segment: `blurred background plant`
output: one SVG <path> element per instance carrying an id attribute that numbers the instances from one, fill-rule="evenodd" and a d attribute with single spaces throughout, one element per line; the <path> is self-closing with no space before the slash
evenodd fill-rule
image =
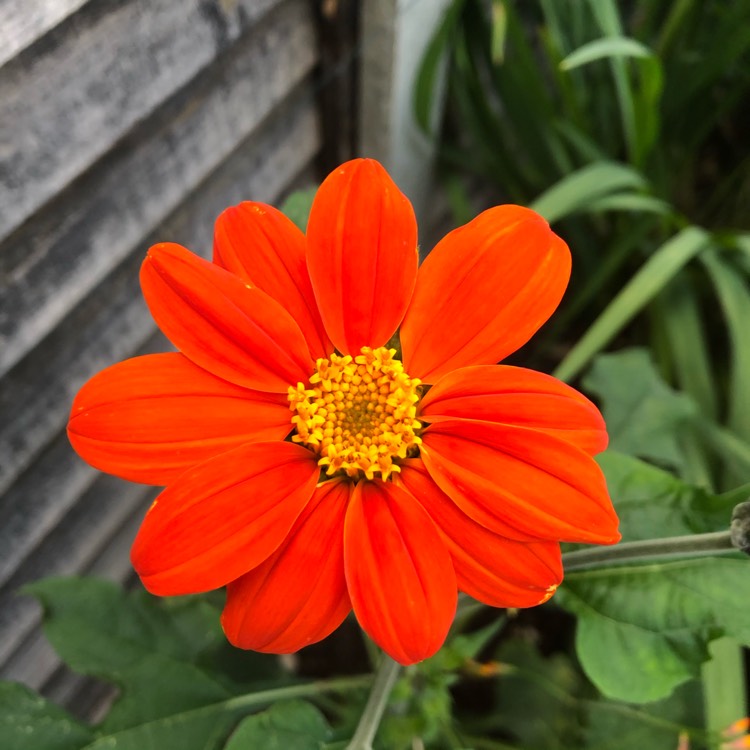
<path id="1" fill-rule="evenodd" d="M 528 205 L 542 213 L 568 242 L 574 255 L 573 277 L 561 310 L 541 333 L 542 343 L 520 353 L 522 363 L 549 369 L 564 380 L 577 379 L 595 361 L 582 385 L 601 400 L 610 429 L 612 448 L 670 471 L 694 488 L 721 491 L 747 482 L 750 475 L 750 326 L 750 146 L 750 5 L 747 1 L 595 0 L 454 0 L 423 61 L 415 94 L 415 116 L 425 132 L 437 141 L 442 176 L 458 224 L 471 219 L 474 196 Z M 717 730 L 746 711 L 743 656 L 735 641 L 724 639 L 713 642 L 712 660 L 703 667 L 702 689 L 708 729 Z M 438 131 L 430 130 L 430 115 L 445 96 L 445 116 Z M 608 747 L 656 746 L 610 736 Z M 581 616 L 586 610 L 572 606 L 566 585 L 558 601 Z M 591 661 L 583 658 L 579 624 L 578 654 L 591 678 Z M 642 348 L 595 358 L 608 348 Z M 607 695 L 620 690 L 594 679 Z M 655 521 L 651 534 L 666 530 Z"/>
<path id="2" fill-rule="evenodd" d="M 750 113 L 750 2 L 567 0 L 509 1 L 455 0 L 423 61 L 416 92 L 416 119 L 427 128 L 447 62 L 447 116 L 437 137 L 444 174 L 458 220 L 470 219 L 469 200 L 459 175 L 468 175 L 503 200 L 532 206 L 547 218 L 567 240 L 574 254 L 574 272 L 564 306 L 543 334 L 569 349 L 553 351 L 553 360 L 563 358 L 556 375 L 571 380 L 612 341 L 647 346 L 665 379 L 690 395 L 699 409 L 700 432 L 682 436 L 692 459 L 678 468 L 687 479 L 706 486 L 729 487 L 748 476 L 750 457 L 750 340 L 744 327 L 750 319 L 750 213 L 750 145 L 746 136 Z M 721 422 L 707 430 L 702 419 Z"/>

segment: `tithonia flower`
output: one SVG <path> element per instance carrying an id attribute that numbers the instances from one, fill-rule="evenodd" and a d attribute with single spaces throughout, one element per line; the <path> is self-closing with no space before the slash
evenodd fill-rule
<path id="1" fill-rule="evenodd" d="M 68 435 L 77 452 L 93 466 L 127 479 L 166 486 L 146 515 L 132 549 L 132 562 L 147 590 L 158 595 L 192 594 L 228 586 L 222 624 L 229 640 L 240 647 L 275 653 L 291 652 L 330 635 L 352 609 L 363 629 L 395 660 L 407 665 L 430 656 L 442 645 L 454 615 L 458 590 L 497 607 L 527 607 L 547 601 L 563 578 L 559 541 L 611 544 L 619 540 L 616 517 L 594 455 L 607 445 L 606 427 L 596 407 L 577 391 L 545 374 L 497 363 L 525 343 L 557 307 L 570 276 L 570 255 L 566 244 L 532 211 L 512 204 L 489 209 L 439 242 L 418 270 L 416 221 L 410 204 L 377 161 L 356 159 L 338 168 L 322 183 L 311 208 L 307 236 L 275 208 L 250 201 L 228 209 L 217 220 L 212 264 L 174 243 L 151 247 L 140 271 L 143 294 L 156 322 L 179 352 L 139 356 L 103 370 L 82 388 L 73 405 Z"/>

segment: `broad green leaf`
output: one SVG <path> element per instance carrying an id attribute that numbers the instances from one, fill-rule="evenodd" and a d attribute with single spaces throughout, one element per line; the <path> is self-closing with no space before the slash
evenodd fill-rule
<path id="1" fill-rule="evenodd" d="M 651 704 L 640 707 L 604 700 L 590 702 L 585 731 L 586 737 L 583 747 L 593 750 L 677 750 L 679 735 L 683 733 L 702 746 L 707 736 L 701 727 L 701 716 L 702 710 L 700 684 L 696 681 L 691 681 L 676 689 L 670 697 Z"/>
<path id="2" fill-rule="evenodd" d="M 81 746 L 80 750 L 220 750 L 234 723 L 246 712 L 238 707 L 234 707 L 228 702 L 212 704 L 155 719 L 127 728 L 109 731 L 105 730 L 97 733 L 97 738 L 88 744 Z"/>
<path id="3" fill-rule="evenodd" d="M 630 167 L 614 162 L 604 161 L 588 165 L 565 177 L 548 189 L 534 200 L 530 207 L 542 215 L 551 223 L 582 209 L 591 202 L 611 193 L 632 189 L 644 189 L 647 185 L 645 178 L 638 172 Z"/>
<path id="4" fill-rule="evenodd" d="M 594 40 L 580 47 L 565 58 L 560 64 L 561 69 L 570 70 L 603 58 L 622 57 L 633 57 L 644 58 L 652 56 L 653 52 L 643 44 L 632 38 L 619 36 L 611 36 Z"/>
<path id="5" fill-rule="evenodd" d="M 519 639 L 503 642 L 494 658 L 502 664 L 496 694 L 496 702 L 490 718 L 480 727 L 485 731 L 501 732 L 510 735 L 518 746 L 524 748 L 543 748 L 547 750 L 567 750 L 581 746 L 581 726 L 584 713 L 576 698 L 585 688 L 580 673 L 565 654 L 558 653 L 546 658 L 532 645 Z"/>
<path id="6" fill-rule="evenodd" d="M 727 633 L 746 643 L 750 642 L 750 622 L 744 602 L 750 594 L 750 562 L 745 557 L 733 556 L 701 558 L 570 572 L 554 600 L 578 616 L 577 653 L 587 674 L 606 696 L 635 703 L 657 700 L 668 695 L 677 685 L 699 674 L 701 663 L 708 659 L 708 642 Z M 630 457 L 608 451 L 599 457 L 620 520 L 624 541 L 727 530 L 736 493 L 716 496 L 682 482 L 670 474 Z"/>
<path id="7" fill-rule="evenodd" d="M 660 292 L 689 261 L 708 246 L 710 239 L 704 231 L 696 227 L 687 227 L 660 247 L 646 262 L 622 289 L 571 350 L 555 372 L 555 376 L 563 380 L 570 380 L 634 318 L 656 294 Z"/>
<path id="8" fill-rule="evenodd" d="M 576 646 L 579 659 L 588 676 L 606 696 L 631 702 L 648 702 L 666 697 L 678 685 L 699 674 L 701 664 L 708 658 L 707 643 L 727 633 L 746 644 L 750 642 L 750 619 L 747 614 L 746 603 L 750 594 L 750 562 L 743 558 L 695 558 L 687 560 L 570 573 L 556 596 L 557 602 L 578 616 Z"/>
<path id="9" fill-rule="evenodd" d="M 307 703 L 300 701 L 290 701 L 276 704 L 261 713 L 245 718 L 238 726 L 225 746 L 224 750 L 321 750 L 330 736 L 330 729 L 326 720 L 319 710 Z"/>
<path id="10" fill-rule="evenodd" d="M 729 529 L 732 511 L 744 491 L 742 487 L 732 492 L 715 495 L 700 487 L 696 487 L 679 479 L 672 474 L 636 458 L 609 450 L 596 457 L 605 474 L 609 490 L 614 502 L 621 522 L 620 529 L 623 535 L 623 541 L 636 541 L 654 538 L 714 532 Z"/>
<path id="11" fill-rule="evenodd" d="M 52 578 L 32 584 L 26 590 L 40 598 L 45 610 L 45 633 L 60 656 L 76 671 L 114 682 L 121 688 L 121 695 L 102 726 L 108 731 L 114 731 L 200 707 L 228 698 L 239 688 L 235 684 L 230 687 L 198 662 L 209 649 L 220 650 L 225 640 L 218 623 L 218 611 L 199 598 L 172 601 L 167 604 L 142 592 L 127 594 L 112 583 L 88 578 Z M 257 657 L 260 663 L 273 657 Z M 267 675 L 258 673 L 256 680 Z"/>
<path id="12" fill-rule="evenodd" d="M 316 185 L 311 187 L 296 191 L 290 194 L 279 209 L 300 228 L 302 232 L 306 232 L 307 224 L 310 211 L 317 189 Z"/>
<path id="13" fill-rule="evenodd" d="M 594 394 L 600 399 L 610 439 L 610 449 L 623 453 L 644 458 L 675 467 L 680 467 L 684 460 L 679 445 L 679 436 L 696 412 L 695 406 L 689 398 L 672 390 L 661 379 L 645 349 L 631 349 L 599 356 L 583 381 L 584 389 Z"/>
<path id="14" fill-rule="evenodd" d="M 5 750 L 78 750 L 86 745 L 93 736 L 93 731 L 56 706 L 50 703 L 21 684 L 0 681 L 0 746 Z"/>

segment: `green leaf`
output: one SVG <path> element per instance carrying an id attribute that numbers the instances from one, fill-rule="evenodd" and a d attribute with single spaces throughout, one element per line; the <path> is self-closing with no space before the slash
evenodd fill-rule
<path id="1" fill-rule="evenodd" d="M 678 685 L 699 674 L 701 664 L 708 659 L 707 642 L 726 634 L 733 635 L 743 643 L 750 643 L 750 623 L 745 604 L 750 596 L 750 565 L 746 559 L 723 558 L 695 558 L 689 560 L 570 573 L 556 597 L 557 602 L 578 616 L 576 647 L 581 664 L 589 677 L 606 696 L 631 702 L 648 702 L 666 697 Z"/>
<path id="2" fill-rule="evenodd" d="M 583 711 L 578 708 L 575 696 L 582 692 L 584 680 L 565 654 L 557 653 L 545 659 L 534 646 L 519 639 L 503 642 L 495 658 L 502 664 L 495 707 L 483 730 L 510 734 L 521 748 L 543 748 L 547 750 L 567 750 L 580 746 Z"/>
<path id="3" fill-rule="evenodd" d="M 645 178 L 638 172 L 630 167 L 615 162 L 604 161 L 590 164 L 564 177 L 535 199 L 530 207 L 542 215 L 551 223 L 582 209 L 593 201 L 611 193 L 632 189 L 644 189 L 647 185 Z"/>
<path id="4" fill-rule="evenodd" d="M 610 448 L 616 451 L 648 459 L 674 467 L 680 467 L 684 460 L 679 444 L 679 433 L 696 413 L 695 404 L 686 396 L 673 391 L 661 379 L 645 349 L 631 349 L 599 356 L 583 381 L 584 388 L 600 398 L 610 438 Z"/>
<path id="5" fill-rule="evenodd" d="M 676 689 L 669 698 L 641 707 L 603 700 L 591 702 L 589 706 L 585 745 L 592 750 L 632 750 L 639 748 L 650 750 L 676 750 L 681 732 L 695 739 L 702 745 L 706 734 L 701 728 L 701 716 L 702 710 L 700 684 L 696 681 L 691 681 Z"/>
<path id="6" fill-rule="evenodd" d="M 620 519 L 620 528 L 624 541 L 637 541 L 659 537 L 714 532 L 729 528 L 732 510 L 737 501 L 734 492 L 723 495 L 714 495 L 702 488 L 693 486 L 682 481 L 670 473 L 630 456 L 608 450 L 596 458 L 605 473 L 608 487 Z"/>
<path id="7" fill-rule="evenodd" d="M 570 70 L 603 58 L 622 57 L 632 57 L 645 58 L 653 56 L 653 52 L 643 44 L 632 38 L 620 36 L 610 36 L 595 40 L 583 45 L 563 59 L 560 64 L 560 68 L 564 70 Z"/>
<path id="8" fill-rule="evenodd" d="M 696 227 L 687 227 L 660 247 L 628 282 L 570 351 L 554 373 L 560 379 L 569 380 L 576 376 L 584 366 L 614 338 L 645 306 L 689 261 L 709 245 L 709 236 L 702 230 Z"/>
<path id="9" fill-rule="evenodd" d="M 578 656 L 587 675 L 607 697 L 633 702 L 647 702 L 666 697 L 677 685 L 699 674 L 701 663 L 708 659 L 708 642 L 727 633 L 746 643 L 750 642 L 750 621 L 744 603 L 750 595 L 750 562 L 745 558 L 727 556 L 636 565 L 569 573 L 554 600 L 579 617 L 576 639 Z M 624 539 L 631 541 L 663 536 L 676 536 L 727 529 L 736 497 L 732 494 L 716 496 L 678 480 L 673 475 L 632 458 L 609 451 L 599 457 L 620 520 Z"/>
<path id="10" fill-rule="evenodd" d="M 87 744 L 93 737 L 92 730 L 76 720 L 66 712 L 42 698 L 24 686 L 8 682 L 0 682 L 0 743 L 5 750 L 78 750 Z"/>
<path id="11" fill-rule="evenodd" d="M 587 205 L 582 207 L 581 211 L 587 213 L 595 213 L 603 211 L 621 211 L 654 213 L 664 215 L 671 214 L 672 208 L 668 203 L 652 196 L 635 193 L 617 193 L 597 198 Z"/>
<path id="12" fill-rule="evenodd" d="M 324 717 L 319 710 L 307 703 L 300 701 L 290 701 L 273 705 L 267 711 L 245 718 L 236 729 L 225 746 L 224 750 L 320 750 L 330 736 L 330 729 Z"/>
<path id="13" fill-rule="evenodd" d="M 239 687 L 222 680 L 198 662 L 211 650 L 221 651 L 225 640 L 220 628 L 217 610 L 201 598 L 173 600 L 166 603 L 142 592 L 127 594 L 112 583 L 89 578 L 52 578 L 31 584 L 25 590 L 39 598 L 45 609 L 45 633 L 60 656 L 76 671 L 114 682 L 121 687 L 121 694 L 102 726 L 107 731 L 115 731 L 214 703 L 230 697 Z M 259 663 L 274 657 L 256 656 Z"/>
<path id="14" fill-rule="evenodd" d="M 280 210 L 299 227 L 302 232 L 306 232 L 307 224 L 310 211 L 317 190 L 317 186 L 311 186 L 311 187 L 293 192 L 287 198 L 280 207 Z"/>
<path id="15" fill-rule="evenodd" d="M 97 739 L 78 750 L 218 750 L 222 745 L 232 726 L 245 711 L 238 707 L 233 707 L 227 702 L 206 706 L 163 717 L 134 726 L 116 731 L 106 731 L 98 734 Z"/>
<path id="16" fill-rule="evenodd" d="M 717 414 L 717 390 L 713 375 L 713 361 L 709 351 L 706 327 L 701 307 L 701 303 L 691 279 L 687 274 L 683 273 L 677 276 L 658 299 L 659 304 L 654 315 L 663 323 L 672 361 L 675 380 L 685 392 L 692 397 L 706 417 L 715 418 Z"/>
<path id="17" fill-rule="evenodd" d="M 701 259 L 713 283 L 726 320 L 726 326 L 731 346 L 730 367 L 730 381 L 728 385 L 728 399 L 729 403 L 728 426 L 742 438 L 746 440 L 750 439 L 750 370 L 750 340 L 747 327 L 750 320 L 750 290 L 746 281 L 736 269 L 721 256 L 713 250 L 704 254 Z"/>

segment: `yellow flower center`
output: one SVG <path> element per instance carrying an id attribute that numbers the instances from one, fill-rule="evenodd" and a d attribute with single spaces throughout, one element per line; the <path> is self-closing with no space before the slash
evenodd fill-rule
<path id="1" fill-rule="evenodd" d="M 318 359 L 308 387 L 301 383 L 289 389 L 290 408 L 294 413 L 291 420 L 297 429 L 291 440 L 305 445 L 320 454 L 319 466 L 325 466 L 328 476 L 341 471 L 354 478 L 363 476 L 372 480 L 378 473 L 384 480 L 401 468 L 395 461 L 415 452 L 422 440 L 416 433 L 422 426 L 416 418 L 419 380 L 408 376 L 399 360 L 394 359 L 395 349 L 363 347 L 359 356 L 331 354 L 330 359 Z"/>

